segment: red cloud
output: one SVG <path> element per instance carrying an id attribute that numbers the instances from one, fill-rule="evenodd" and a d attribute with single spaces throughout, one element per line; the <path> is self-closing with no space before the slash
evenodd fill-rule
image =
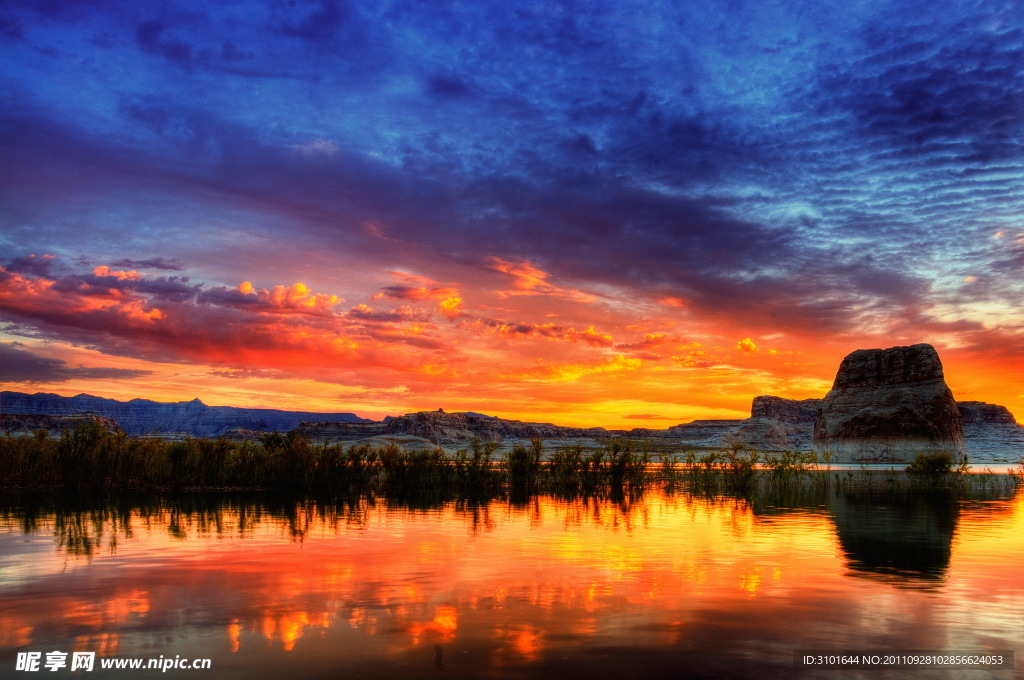
<path id="1" fill-rule="evenodd" d="M 6 318 L 43 330 L 47 335 L 94 348 L 109 354 L 140 357 L 151 361 L 208 363 L 238 368 L 325 368 L 334 369 L 375 367 L 404 372 L 419 372 L 428 364 L 436 374 L 444 371 L 437 366 L 456 351 L 438 335 L 424 314 L 402 307 L 383 316 L 362 305 L 343 315 L 331 309 L 342 301 L 338 296 L 312 293 L 303 283 L 258 290 L 247 282 L 234 289 L 185 286 L 180 280 L 150 279 L 133 272 L 117 272 L 101 266 L 90 276 L 69 276 L 57 280 L 0 270 L 0 310 Z"/>

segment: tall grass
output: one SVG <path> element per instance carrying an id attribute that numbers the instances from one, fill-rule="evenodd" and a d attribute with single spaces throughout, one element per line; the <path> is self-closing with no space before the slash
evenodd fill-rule
<path id="1" fill-rule="evenodd" d="M 507 488 L 520 496 L 539 491 L 576 494 L 608 491 L 614 495 L 656 483 L 668 486 L 687 486 L 702 494 L 757 493 L 769 488 L 811 487 L 845 489 L 866 486 L 894 489 L 921 485 L 936 486 L 979 485 L 1014 488 L 1024 483 L 1024 466 L 1015 475 L 965 474 L 967 467 L 947 465 L 945 459 L 919 458 L 905 472 L 833 471 L 821 468 L 813 452 L 760 452 L 735 444 L 723 450 L 658 454 L 657 461 L 646 444 L 612 438 L 591 449 L 574 442 L 547 452 L 540 438 L 512 448 L 496 461 L 497 443 L 475 440 L 452 455 L 439 448 L 411 452 L 393 443 L 315 444 L 297 433 L 267 433 L 256 442 L 236 442 L 221 438 L 189 438 L 179 441 L 132 437 L 107 431 L 96 423 L 84 423 L 54 439 L 42 431 L 31 437 L 0 436 L 0 485 L 9 488 L 97 491 L 102 490 L 276 489 L 331 494 L 355 490 L 386 490 L 411 495 L 434 489 L 491 494 Z"/>

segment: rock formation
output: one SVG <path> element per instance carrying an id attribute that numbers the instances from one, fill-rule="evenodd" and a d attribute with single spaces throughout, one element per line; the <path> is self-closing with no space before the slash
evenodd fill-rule
<path id="1" fill-rule="evenodd" d="M 794 423 L 801 423 L 812 422 L 816 419 L 822 404 L 822 399 L 793 400 L 767 395 L 754 398 L 751 408 L 751 418 L 766 418 L 783 422 Z"/>
<path id="2" fill-rule="evenodd" d="M 387 439 L 398 437 L 412 437 L 438 445 L 453 445 L 466 444 L 474 439 L 499 443 L 514 440 L 527 440 L 534 437 L 558 440 L 601 439 L 611 437 L 642 438 L 663 435 L 667 431 L 658 431 L 639 428 L 632 430 L 608 430 L 604 428 L 577 428 L 505 419 L 471 412 L 449 413 L 438 410 L 418 412 L 388 418 L 382 423 L 302 423 L 298 431 L 313 440 L 330 442 L 347 441 L 378 436 Z"/>
<path id="3" fill-rule="evenodd" d="M 1004 406 L 975 401 L 962 401 L 957 403 L 957 407 L 960 413 L 964 425 L 973 424 L 1017 424 L 1013 414 Z"/>
<path id="4" fill-rule="evenodd" d="M 57 436 L 66 425 L 32 427 L 28 421 L 13 422 L 13 418 L 78 414 L 89 411 L 117 421 L 130 435 L 151 434 L 166 438 L 186 436 L 225 436 L 232 439 L 255 441 L 265 432 L 297 430 L 312 441 L 328 443 L 383 439 L 414 447 L 442 445 L 452 448 L 465 447 L 474 438 L 510 446 L 536 436 L 548 440 L 549 448 L 574 441 L 590 447 L 609 437 L 661 440 L 658 446 L 722 448 L 738 444 L 763 450 L 830 450 L 840 453 L 837 439 L 842 439 L 844 450 L 864 448 L 850 430 L 867 428 L 865 418 L 874 417 L 876 430 L 888 428 L 889 433 L 878 440 L 886 450 L 850 455 L 846 460 L 904 459 L 920 450 L 935 450 L 907 440 L 913 433 L 914 413 L 923 409 L 920 405 L 903 410 L 893 401 L 902 390 L 944 386 L 938 357 L 928 345 L 919 345 L 929 351 L 901 348 L 916 354 L 930 354 L 927 371 L 920 362 L 897 366 L 896 358 L 867 365 L 860 359 L 854 373 L 841 369 L 834 386 L 828 421 L 822 419 L 822 437 L 832 436 L 828 446 L 814 443 L 815 424 L 826 400 L 818 399 L 793 400 L 765 395 L 753 398 L 749 419 L 697 420 L 663 429 L 607 430 L 603 428 L 577 428 L 504 419 L 473 412 L 449 413 L 438 411 L 413 413 L 373 422 L 347 413 L 317 413 L 207 406 L 198 400 L 167 404 L 138 399 L 123 402 L 86 395 L 68 398 L 52 394 L 0 393 L 0 426 L 14 434 L 28 434 L 42 428 Z M 1005 407 L 981 402 L 960 402 L 955 405 L 962 421 L 962 440 L 972 463 L 1017 463 L 1024 454 L 1024 428 Z M 862 403 L 856 414 L 847 414 L 848 427 L 837 437 L 830 428 L 839 417 L 836 408 L 850 409 L 853 389 Z M 953 434 L 953 454 L 963 451 Z M 881 421 L 889 419 L 886 408 L 895 416 L 885 427 Z M 904 451 L 897 456 L 888 449 Z"/>
<path id="5" fill-rule="evenodd" d="M 701 445 L 718 446 L 723 439 L 735 433 L 745 420 L 729 419 L 700 419 L 670 427 L 666 432 L 671 436 L 690 443 Z"/>
<path id="6" fill-rule="evenodd" d="M 909 346 L 854 351 L 842 361 L 831 391 L 824 398 L 814 428 L 813 445 L 819 451 L 832 451 L 835 461 L 855 462 L 859 461 L 904 462 L 911 460 L 919 453 L 947 452 L 960 461 L 965 453 L 961 416 L 951 391 L 945 383 L 940 360 L 934 348 L 926 343 Z"/>
<path id="7" fill-rule="evenodd" d="M 972 462 L 979 461 L 1002 463 L 1019 463 L 1024 457 L 1024 425 L 1018 424 L 1010 411 L 1003 406 L 974 401 L 966 401 L 957 403 L 962 419 L 964 438 L 968 457 Z"/>
<path id="8" fill-rule="evenodd" d="M 338 442 L 353 441 L 384 434 L 387 423 L 383 422 L 354 423 L 344 422 L 315 422 L 303 421 L 296 429 L 298 433 L 313 441 L 334 443 Z"/>
<path id="9" fill-rule="evenodd" d="M 5 413 L 0 420 L 0 430 L 13 436 L 22 436 L 33 435 L 40 431 L 45 431 L 49 437 L 59 438 L 63 430 L 71 430 L 86 422 L 95 422 L 99 424 L 111 433 L 121 432 L 122 428 L 114 420 L 100 416 L 94 413 L 85 412 L 71 415 L 10 414 Z"/>
<path id="10" fill-rule="evenodd" d="M 564 427 L 546 423 L 535 423 L 504 419 L 469 413 L 447 413 L 440 411 L 429 411 L 409 414 L 391 419 L 386 423 L 385 434 L 400 434 L 417 436 L 438 444 L 451 444 L 469 441 L 476 437 L 484 441 L 502 442 L 509 439 L 527 439 L 534 437 L 553 439 L 598 438 L 621 435 L 624 431 L 610 431 L 603 428 L 580 428 Z"/>
<path id="11" fill-rule="evenodd" d="M 696 420 L 689 423 L 673 426 L 660 435 L 678 439 L 685 443 L 703 447 L 724 447 L 736 444 L 763 450 L 810 450 L 813 425 L 821 405 L 821 399 L 792 400 L 774 396 L 765 395 L 754 397 L 751 406 L 751 417 L 741 420 Z"/>

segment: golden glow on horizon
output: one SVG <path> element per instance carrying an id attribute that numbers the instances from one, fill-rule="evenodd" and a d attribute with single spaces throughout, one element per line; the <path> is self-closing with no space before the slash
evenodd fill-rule
<path id="1" fill-rule="evenodd" d="M 761 337 L 743 329 L 692 322 L 684 313 L 685 300 L 669 297 L 657 298 L 659 315 L 645 319 L 643 310 L 653 311 L 653 300 L 628 308 L 560 284 L 533 262 L 493 259 L 486 265 L 493 277 L 511 277 L 509 289 L 463 295 L 464 283 L 442 283 L 411 272 L 389 271 L 396 284 L 366 298 L 381 301 L 377 307 L 359 301 L 342 311 L 340 296 L 313 292 L 304 282 L 260 288 L 245 280 L 234 289 L 210 288 L 211 304 L 153 302 L 130 286 L 151 281 L 137 271 L 98 266 L 92 272 L 99 282 L 55 291 L 52 279 L 11 272 L 0 286 L 0 305 L 24 315 L 55 315 L 119 338 L 116 353 L 93 351 L 104 343 L 36 339 L 4 332 L 4 340 L 64 368 L 53 379 L 8 383 L 6 389 L 55 392 L 67 396 L 83 393 L 123 400 L 180 401 L 200 397 L 206 404 L 352 413 L 374 419 L 422 410 L 477 411 L 508 418 L 584 427 L 631 428 L 642 415 L 685 422 L 699 418 L 743 418 L 754 396 L 765 394 L 797 399 L 823 397 L 843 356 L 856 348 L 914 343 L 923 338 L 853 336 L 829 340 L 776 333 Z M 1024 385 L 1005 376 L 1024 374 L 1024 357 L 984 354 L 952 334 L 937 346 L 956 398 L 1003 404 L 1020 419 L 1024 413 Z M 980 315 L 995 329 L 1015 312 L 1009 306 L 989 304 L 949 310 L 951 323 Z"/>

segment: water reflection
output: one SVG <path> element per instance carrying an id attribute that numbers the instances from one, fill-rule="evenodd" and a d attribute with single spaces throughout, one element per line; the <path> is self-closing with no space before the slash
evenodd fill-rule
<path id="1" fill-rule="evenodd" d="M 865 492 L 838 494 L 831 502 L 831 512 L 840 544 L 847 558 L 848 566 L 855 574 L 896 584 L 930 586 L 940 583 L 945 577 L 950 561 L 952 544 L 959 516 L 959 498 L 949 489 L 928 489 L 913 493 L 885 494 Z"/>
<path id="2" fill-rule="evenodd" d="M 614 496 L 485 498 L 353 496 L 328 500 L 215 495 L 133 499 L 62 498 L 0 501 L 0 646 L 4 651 L 68 649 L 122 655 L 186 654 L 214 659 L 218 677 L 324 677 L 359 673 L 365 677 L 422 676 L 443 670 L 463 676 L 542 677 L 586 672 L 597 677 L 678 674 L 754 677 L 791 673 L 793 649 L 931 649 L 1012 646 L 1018 638 L 1023 590 L 1014 571 L 1022 554 L 1022 500 L 997 493 L 914 493 L 875 495 L 801 488 L 773 494 L 710 496 L 655 491 Z"/>

